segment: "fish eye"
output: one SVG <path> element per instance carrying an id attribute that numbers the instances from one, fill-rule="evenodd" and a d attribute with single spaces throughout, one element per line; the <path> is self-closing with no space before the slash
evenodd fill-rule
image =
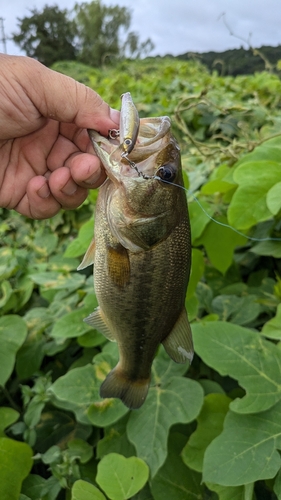
<path id="1" fill-rule="evenodd" d="M 125 145 L 130 146 L 132 143 L 133 142 L 129 139 L 125 139 L 124 142 Z"/>
<path id="2" fill-rule="evenodd" d="M 156 176 L 160 178 L 161 180 L 169 182 L 173 182 L 176 176 L 176 172 L 174 168 L 171 165 L 167 164 L 168 165 L 164 165 L 159 168 L 156 173 Z"/>

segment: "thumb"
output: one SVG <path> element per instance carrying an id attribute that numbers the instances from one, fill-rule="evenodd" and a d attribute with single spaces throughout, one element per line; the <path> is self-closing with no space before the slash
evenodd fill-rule
<path id="1" fill-rule="evenodd" d="M 92 128 L 98 131 L 103 135 L 107 135 L 110 128 L 115 128 L 119 126 L 119 111 L 112 109 L 95 91 L 67 76 L 50 69 L 46 67 L 37 61 L 27 58 L 22 58 L 29 76 L 29 81 L 26 87 L 26 92 L 42 116 L 67 123 L 73 123 L 82 128 Z"/>

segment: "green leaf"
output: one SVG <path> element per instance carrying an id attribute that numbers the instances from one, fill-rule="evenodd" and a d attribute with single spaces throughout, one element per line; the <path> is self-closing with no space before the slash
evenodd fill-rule
<path id="1" fill-rule="evenodd" d="M 72 488 L 71 495 L 71 500 L 106 500 L 106 498 L 100 490 L 93 485 L 88 482 L 81 480 L 77 480 L 74 484 Z"/>
<path id="2" fill-rule="evenodd" d="M 11 408 L 7 407 L 0 407 L 0 437 L 4 437 L 5 435 L 4 430 L 18 420 L 19 416 L 20 416 L 19 412 Z"/>
<path id="3" fill-rule="evenodd" d="M 277 475 L 274 483 L 274 487 L 273 490 L 276 495 L 278 500 L 280 500 L 281 498 L 281 471 L 280 469 Z"/>
<path id="4" fill-rule="evenodd" d="M 29 498 L 33 500 L 41 499 L 43 497 L 44 493 L 44 489 L 46 485 L 46 479 L 38 475 L 34 474 L 29 474 L 25 480 L 23 482 L 21 491 Z"/>
<path id="5" fill-rule="evenodd" d="M 73 338 L 78 337 L 84 335 L 88 331 L 92 329 L 88 324 L 82 321 L 93 311 L 93 307 L 84 307 L 64 315 L 55 322 L 51 334 L 53 338 L 60 339 Z"/>
<path id="6" fill-rule="evenodd" d="M 203 469 L 203 464 L 204 454 L 207 447 L 212 441 L 216 437 L 222 432 L 224 419 L 228 411 L 229 404 L 232 400 L 223 394 L 210 394 L 205 397 L 202 409 L 197 419 L 198 424 L 196 429 L 189 439 L 182 452 L 182 457 L 185 464 L 189 467 L 201 473 Z"/>
<path id="7" fill-rule="evenodd" d="M 123 500 L 131 498 L 135 494 L 143 488 L 149 477 L 149 469 L 145 462 L 139 458 L 134 457 L 126 458 L 121 455 L 115 453 L 111 453 L 102 458 L 102 459 L 98 465 L 98 471 L 96 479 L 97 483 L 105 492 L 108 497 L 112 500 Z"/>
<path id="8" fill-rule="evenodd" d="M 281 412 L 281 401 L 272 408 L 260 414 L 250 415 L 244 415 L 235 413 L 230 410 L 226 417 L 222 434 L 215 439 L 208 447 L 205 454 L 203 473 L 203 481 L 228 486 L 238 486 L 264 479 L 274 478 L 281 466 L 281 459 L 277 450 L 281 447 L 281 422 L 280 418 Z"/>
<path id="9" fill-rule="evenodd" d="M 92 458 L 93 454 L 93 447 L 88 443 L 83 440 L 83 439 L 76 438 L 69 441 L 68 442 L 68 446 L 69 452 L 68 456 L 72 458 L 78 458 L 81 463 L 86 463 Z"/>
<path id="10" fill-rule="evenodd" d="M 270 161 L 257 161 L 244 163 L 235 169 L 234 176 L 234 180 L 240 185 L 234 194 L 228 210 L 228 218 L 230 224 L 239 229 L 248 229 L 257 223 L 268 219 L 272 217 L 272 213 L 269 209 L 267 203 L 267 193 L 275 184 L 279 182 L 281 174 L 281 164 Z"/>
<path id="11" fill-rule="evenodd" d="M 281 352 L 272 343 L 261 338 L 258 333 L 236 325 L 223 322 L 204 322 L 192 325 L 195 350 L 207 365 L 215 369 L 223 376 L 228 375 L 236 379 L 245 390 L 247 394 L 241 399 L 237 399 L 230 404 L 231 410 L 241 413 L 251 413 L 265 411 L 281 399 L 280 369 L 281 363 Z"/>
<path id="12" fill-rule="evenodd" d="M 259 243 L 250 249 L 250 251 L 258 255 L 272 256 L 273 257 L 278 259 L 281 258 L 281 242 L 273 241 L 264 241 Z"/>
<path id="13" fill-rule="evenodd" d="M 149 466 L 151 471 L 151 475 L 153 478 L 164 462 L 167 456 L 167 446 L 169 430 L 171 426 L 177 423 L 188 423 L 195 419 L 201 408 L 203 401 L 203 391 L 201 386 L 196 382 L 187 378 L 177 377 L 173 377 L 150 388 L 146 401 L 142 407 L 136 412 L 131 413 L 127 427 L 127 434 L 130 441 L 135 445 L 138 456 L 144 459 Z"/>
<path id="14" fill-rule="evenodd" d="M 189 212 L 191 227 L 192 243 L 196 242 L 196 241 L 202 234 L 206 227 L 210 222 L 208 215 L 212 216 L 214 212 L 214 208 L 207 203 L 203 201 L 195 201 L 190 202 L 188 206 L 189 208 Z"/>
<path id="15" fill-rule="evenodd" d="M 191 266 L 191 270 L 186 299 L 188 300 L 194 295 L 196 288 L 197 284 L 201 278 L 204 272 L 204 259 L 203 252 L 197 249 L 193 248 L 192 251 Z"/>
<path id="16" fill-rule="evenodd" d="M 224 274 L 230 266 L 233 260 L 233 254 L 236 247 L 244 245 L 247 241 L 247 238 L 236 233 L 230 228 L 220 224 L 227 224 L 227 219 L 224 217 L 216 217 L 219 224 L 213 221 L 210 221 L 203 234 L 196 242 L 196 245 L 204 245 L 209 258 L 213 266 Z"/>
<path id="17" fill-rule="evenodd" d="M 281 340 L 281 304 L 279 304 L 277 308 L 276 314 L 277 315 L 265 323 L 263 327 L 261 332 L 263 336 L 270 338 L 270 339 Z"/>
<path id="18" fill-rule="evenodd" d="M 234 487 L 223 486 L 211 483 L 207 483 L 208 490 L 209 489 L 217 493 L 219 500 L 246 500 L 245 493 L 245 487 L 243 486 L 232 486 Z M 252 500 L 252 495 L 248 500 Z"/>
<path id="19" fill-rule="evenodd" d="M 27 334 L 27 328 L 26 324 L 21 317 L 14 315 L 8 315 L 0 318 L 0 343 L 1 347 L 0 352 L 0 385 L 4 386 L 10 376 L 12 372 L 14 367 L 16 354 L 19 349 L 23 343 Z"/>
<path id="20" fill-rule="evenodd" d="M 18 500 L 20 494 L 22 482 L 29 473 L 33 463 L 32 459 L 33 453 L 31 448 L 25 443 L 19 442 L 3 437 L 0 440 L 0 498 L 4 500 Z"/>
<path id="21" fill-rule="evenodd" d="M 83 285 L 85 281 L 85 276 L 81 274 L 77 273 L 73 273 L 63 274 L 61 272 L 52 271 L 48 272 L 42 272 L 35 274 L 31 274 L 30 277 L 35 283 L 44 287 L 44 289 L 50 290 L 55 289 L 71 290 L 75 290 Z"/>
<path id="22" fill-rule="evenodd" d="M 151 489 L 154 500 L 191 500 L 203 498 L 203 488 L 201 485 L 201 475 L 186 467 L 183 463 L 180 456 L 181 451 L 186 438 L 177 433 L 172 433 L 169 439 L 169 450 L 167 458 L 164 464 L 151 481 Z"/>
<path id="23" fill-rule="evenodd" d="M 267 205 L 272 214 L 275 215 L 278 213 L 281 208 L 281 198 L 280 194 L 281 190 L 281 182 L 278 182 L 268 191 L 266 199 Z"/>
<path id="24" fill-rule="evenodd" d="M 71 242 L 69 244 L 65 252 L 64 253 L 64 257 L 79 257 L 85 253 L 90 243 L 93 238 L 94 230 L 94 226 L 93 219 L 90 220 L 83 224 L 79 230 L 77 238 Z"/>
<path id="25" fill-rule="evenodd" d="M 54 404 L 58 407 L 73 411 L 76 417 L 79 422 L 89 424 L 90 422 L 97 426 L 102 427 L 108 426 L 120 419 L 124 415 L 129 411 L 119 399 L 102 399 L 99 395 L 99 391 L 101 383 L 109 372 L 116 364 L 116 359 L 109 355 L 102 353 L 95 357 L 95 365 L 88 364 L 84 367 L 72 369 L 65 375 L 57 379 L 50 389 L 55 397 Z"/>
<path id="26" fill-rule="evenodd" d="M 255 295 L 251 295 L 240 297 L 233 295 L 218 295 L 212 302 L 213 311 L 218 314 L 220 320 L 225 321 L 230 321 L 233 323 L 240 325 L 246 325 L 250 323 L 258 317 L 261 311 L 261 308 L 257 298 Z"/>
<path id="27" fill-rule="evenodd" d="M 103 438 L 99 440 L 97 447 L 97 458 L 101 458 L 109 453 L 118 453 L 126 457 L 135 456 L 135 450 L 134 446 L 130 443 L 127 437 L 126 428 L 128 419 L 128 415 L 127 415 L 110 426 L 104 429 L 104 434 Z"/>

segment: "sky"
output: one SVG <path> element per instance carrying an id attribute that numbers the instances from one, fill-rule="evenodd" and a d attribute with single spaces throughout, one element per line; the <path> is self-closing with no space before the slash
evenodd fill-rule
<path id="1" fill-rule="evenodd" d="M 281 0 L 120 0 L 102 0 L 102 4 L 124 6 L 130 9 L 132 15 L 131 30 L 138 33 L 141 41 L 151 38 L 156 47 L 150 55 L 163 55 L 168 54 L 177 55 L 189 52 L 223 51 L 228 49 L 244 47 L 249 48 L 247 43 L 249 39 L 252 46 L 257 48 L 263 45 L 278 46 L 281 42 Z M 17 18 L 28 17 L 32 8 L 36 7 L 38 11 L 42 11 L 45 5 L 58 5 L 60 9 L 66 9 L 71 10 L 75 3 L 83 3 L 78 0 L 1 0 L 0 17 L 4 18 L 4 26 L 5 34 L 8 38 L 6 45 L 8 54 L 21 55 L 20 50 L 9 38 L 13 32 L 17 32 Z M 0 53 L 5 50 L 0 31 Z M 229 29 L 225 24 L 223 18 L 227 22 Z M 235 35 L 230 35 L 230 29 Z"/>

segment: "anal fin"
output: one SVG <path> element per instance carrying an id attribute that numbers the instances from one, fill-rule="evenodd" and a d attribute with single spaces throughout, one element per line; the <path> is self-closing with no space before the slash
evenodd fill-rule
<path id="1" fill-rule="evenodd" d="M 95 253 L 95 240 L 93 239 L 90 244 L 87 250 L 81 263 L 78 267 L 77 270 L 81 270 L 93 264 L 94 263 Z"/>
<path id="2" fill-rule="evenodd" d="M 162 341 L 163 346 L 168 354 L 175 362 L 180 363 L 184 363 L 188 360 L 190 364 L 193 358 L 194 350 L 193 345 L 191 328 L 188 319 L 187 314 L 184 308 L 173 329 L 169 335 Z"/>
<path id="3" fill-rule="evenodd" d="M 96 329 L 105 336 L 108 340 L 116 342 L 116 340 L 113 334 L 107 324 L 104 318 L 104 316 L 102 311 L 99 306 L 94 312 L 84 319 L 84 321 L 95 329 Z"/>

